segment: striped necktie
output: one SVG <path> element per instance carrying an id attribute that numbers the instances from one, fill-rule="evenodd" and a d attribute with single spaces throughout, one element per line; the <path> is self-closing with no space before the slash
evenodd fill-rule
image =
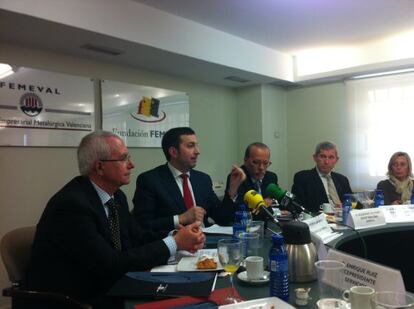
<path id="1" fill-rule="evenodd" d="M 120 251 L 122 248 L 121 243 L 120 230 L 119 215 L 118 211 L 119 205 L 116 204 L 113 198 L 109 199 L 105 204 L 108 208 L 109 212 L 108 213 L 108 218 L 109 226 L 111 233 L 113 243 L 116 249 Z"/>

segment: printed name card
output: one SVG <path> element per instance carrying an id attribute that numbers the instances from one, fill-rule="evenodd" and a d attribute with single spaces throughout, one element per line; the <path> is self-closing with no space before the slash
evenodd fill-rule
<path id="1" fill-rule="evenodd" d="M 316 235 L 323 240 L 324 245 L 325 244 L 337 238 L 343 234 L 341 233 L 334 232 L 328 224 L 325 218 L 325 216 L 323 213 L 319 215 L 302 221 L 309 225 L 309 228 L 311 233 Z"/>
<path id="2" fill-rule="evenodd" d="M 385 219 L 387 223 L 392 223 L 413 222 L 414 220 L 414 205 L 390 205 L 386 206 L 382 206 L 378 208 L 383 211 Z"/>
<path id="3" fill-rule="evenodd" d="M 341 286 L 337 287 L 343 289 L 348 289 L 353 286 L 360 285 L 373 287 L 377 291 L 388 291 L 405 292 L 404 282 L 400 270 L 395 269 L 374 263 L 367 260 L 343 253 L 343 252 L 332 249 L 330 249 L 327 256 L 327 259 L 340 261 L 345 264 L 344 275 Z"/>
<path id="4" fill-rule="evenodd" d="M 385 217 L 383 211 L 379 208 L 367 208 L 369 209 L 353 210 L 350 213 L 350 220 L 348 220 L 348 224 L 352 226 L 356 229 L 361 229 L 379 226 L 386 225 Z"/>

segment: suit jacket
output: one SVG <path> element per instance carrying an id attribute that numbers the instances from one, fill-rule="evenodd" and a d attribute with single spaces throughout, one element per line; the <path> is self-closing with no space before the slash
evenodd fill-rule
<path id="1" fill-rule="evenodd" d="M 237 193 L 236 205 L 244 204 L 244 197 L 245 193 L 251 190 L 257 190 L 257 189 L 251 178 L 251 177 L 247 170 L 245 166 L 241 166 L 246 175 L 246 178 L 244 182 L 240 184 Z M 268 185 L 272 183 L 277 184 L 278 182 L 278 178 L 276 174 L 267 170 L 262 180 L 260 188 L 262 194 L 264 198 L 268 197 L 266 194 L 266 189 Z M 257 215 L 253 215 L 253 220 L 265 220 L 268 216 L 264 211 L 260 211 Z M 229 198 L 228 191 L 230 183 L 230 178 L 231 174 L 229 174 L 227 178 L 225 195 Z M 272 211 L 269 207 L 269 211 L 273 212 Z"/>
<path id="2" fill-rule="evenodd" d="M 318 212 L 321 204 L 329 202 L 325 189 L 316 168 L 300 171 L 295 174 L 292 189 L 292 193 L 296 196 L 298 203 L 299 203 L 308 210 L 312 212 Z M 348 179 L 342 174 L 331 172 L 332 179 L 335 185 L 338 195 L 343 203 L 344 194 L 352 193 L 352 191 Z"/>
<path id="3" fill-rule="evenodd" d="M 104 295 L 116 281 L 129 271 L 146 270 L 154 266 L 166 263 L 170 255 L 168 248 L 161 239 L 160 235 L 143 230 L 135 221 L 129 212 L 126 198 L 123 192 L 119 190 L 114 194 L 114 199 L 120 206 L 119 211 L 122 247 L 122 251 L 117 251 L 113 245 L 107 217 L 101 201 L 95 189 L 87 177 L 78 176 L 72 180 L 50 199 L 38 223 L 32 250 L 30 265 L 23 286 L 39 290 L 62 292 L 79 300 L 92 303 Z"/>
<path id="4" fill-rule="evenodd" d="M 173 216 L 181 214 L 187 210 L 180 190 L 167 164 L 165 164 L 143 173 L 138 176 L 136 184 L 136 189 L 133 200 L 134 205 L 133 214 L 137 221 L 155 230 L 170 230 L 174 228 Z M 189 178 L 193 191 L 196 205 L 204 208 L 207 213 L 204 223 L 208 226 L 207 217 L 211 217 L 218 224 L 225 225 L 232 222 L 236 206 L 229 198 L 224 198 L 222 203 L 213 191 L 211 178 L 207 174 L 191 169 Z"/>

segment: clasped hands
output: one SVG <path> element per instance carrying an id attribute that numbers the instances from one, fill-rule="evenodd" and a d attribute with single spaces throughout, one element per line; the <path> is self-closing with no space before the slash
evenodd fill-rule
<path id="1" fill-rule="evenodd" d="M 205 235 L 202 230 L 200 220 L 193 223 L 185 226 L 180 224 L 178 227 L 178 232 L 174 236 L 177 246 L 178 250 L 185 250 L 193 253 L 200 249 L 204 248 L 205 239 Z"/>

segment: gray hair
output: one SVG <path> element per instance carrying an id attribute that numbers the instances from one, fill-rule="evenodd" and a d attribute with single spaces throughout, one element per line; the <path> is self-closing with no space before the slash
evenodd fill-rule
<path id="1" fill-rule="evenodd" d="M 329 150 L 334 149 L 336 152 L 336 156 L 338 156 L 337 151 L 337 147 L 334 143 L 327 141 L 325 141 L 320 143 L 316 146 L 314 155 L 318 155 L 322 150 Z"/>
<path id="2" fill-rule="evenodd" d="M 265 150 L 269 150 L 270 153 L 270 151 L 269 147 L 265 144 L 261 142 L 256 142 L 249 144 L 246 149 L 244 157 L 246 159 L 250 157 L 251 148 L 254 147 L 256 147 Z"/>
<path id="3" fill-rule="evenodd" d="M 96 161 L 101 160 L 109 159 L 111 155 L 111 151 L 110 146 L 106 140 L 109 137 L 115 137 L 119 139 L 121 138 L 117 135 L 107 131 L 103 131 L 99 130 L 91 133 L 83 137 L 80 143 L 77 151 L 78 165 L 79 170 L 81 175 L 86 176 L 90 175 L 93 171 L 93 167 Z"/>

